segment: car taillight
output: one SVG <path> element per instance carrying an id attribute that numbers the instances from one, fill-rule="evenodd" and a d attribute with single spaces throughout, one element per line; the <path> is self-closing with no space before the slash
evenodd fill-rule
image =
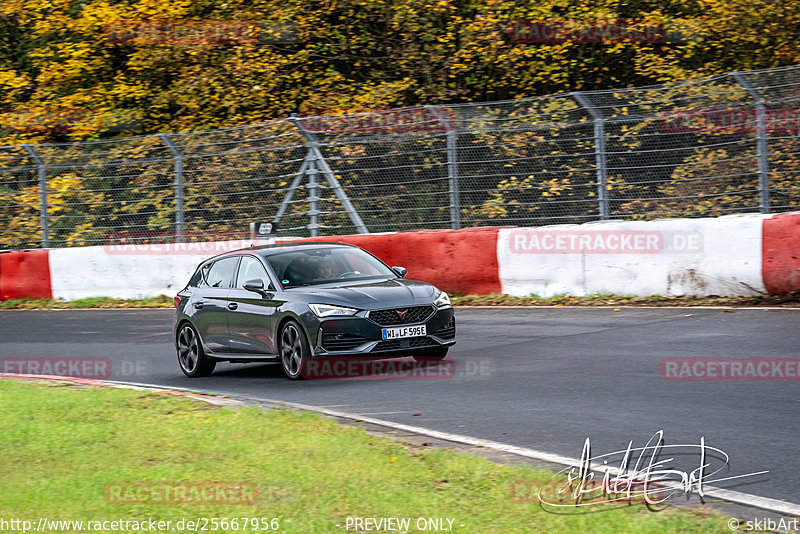
<path id="1" fill-rule="evenodd" d="M 175 296 L 174 299 L 174 306 L 176 309 L 179 305 L 181 301 L 181 297 L 179 296 Z"/>

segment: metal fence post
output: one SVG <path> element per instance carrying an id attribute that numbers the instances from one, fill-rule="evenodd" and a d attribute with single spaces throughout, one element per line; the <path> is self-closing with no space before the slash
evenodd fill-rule
<path id="1" fill-rule="evenodd" d="M 311 237 L 318 237 L 320 234 L 319 214 L 320 216 L 319 203 L 320 198 L 318 195 L 319 184 L 317 178 L 317 167 L 315 159 L 310 159 L 307 168 L 306 172 L 308 176 L 308 196 L 309 208 L 308 212 L 309 218 L 309 228 Z"/>
<path id="2" fill-rule="evenodd" d="M 761 213 L 770 213 L 771 207 L 770 195 L 768 151 L 767 142 L 766 109 L 764 105 L 764 98 L 761 94 L 741 72 L 733 72 L 732 76 L 748 93 L 755 102 L 757 138 L 758 171 L 759 175 L 759 205 Z"/>
<path id="3" fill-rule="evenodd" d="M 601 220 L 609 220 L 610 214 L 607 184 L 607 177 L 606 154 L 604 128 L 604 120 L 603 116 L 591 102 L 583 95 L 579 93 L 572 93 L 573 97 L 582 108 L 586 109 L 593 118 L 597 181 L 597 185 L 599 208 L 599 215 Z"/>
<path id="4" fill-rule="evenodd" d="M 448 166 L 448 185 L 450 206 L 449 204 L 451 229 L 456 230 L 462 228 L 460 209 L 459 173 L 458 164 L 457 137 L 455 124 L 445 117 L 443 115 L 440 108 L 428 105 L 424 107 L 429 110 L 439 121 L 445 130 L 446 134 Z"/>
<path id="5" fill-rule="evenodd" d="M 304 159 L 302 164 L 291 184 L 273 220 L 275 224 L 279 224 L 293 198 L 295 192 L 300 185 L 300 181 L 307 171 L 309 164 L 310 154 L 308 154 Z"/>
<path id="6" fill-rule="evenodd" d="M 41 240 L 42 248 L 49 248 L 50 244 L 49 233 L 49 219 L 48 210 L 47 187 L 47 182 L 46 165 L 44 161 L 32 145 L 28 144 L 22 145 L 37 165 L 38 178 L 40 197 L 40 214 Z"/>
<path id="7" fill-rule="evenodd" d="M 364 234 L 370 233 L 355 209 L 352 203 L 345 193 L 343 188 L 325 159 L 319 148 L 319 142 L 317 138 L 313 133 L 306 130 L 299 121 L 297 115 L 293 114 L 289 119 L 298 129 L 308 142 L 309 154 L 314 158 L 315 170 L 320 170 L 325 176 L 332 189 L 359 233 Z"/>
<path id="8" fill-rule="evenodd" d="M 175 180 L 174 187 L 175 209 L 175 222 L 176 242 L 184 242 L 185 235 L 184 202 L 183 169 L 183 155 L 172 142 L 166 133 L 158 135 L 162 142 L 168 147 L 172 154 L 174 159 L 174 168 Z"/>

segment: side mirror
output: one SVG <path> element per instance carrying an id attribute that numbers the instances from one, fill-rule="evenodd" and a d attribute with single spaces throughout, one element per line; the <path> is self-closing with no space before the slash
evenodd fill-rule
<path id="1" fill-rule="evenodd" d="M 399 266 L 394 266 L 390 268 L 393 269 L 391 270 L 401 278 L 405 278 L 408 272 L 406 268 Z"/>
<path id="2" fill-rule="evenodd" d="M 267 296 L 266 293 L 263 280 L 259 279 L 247 280 L 244 285 L 244 289 L 250 291 L 257 293 L 265 297 Z"/>

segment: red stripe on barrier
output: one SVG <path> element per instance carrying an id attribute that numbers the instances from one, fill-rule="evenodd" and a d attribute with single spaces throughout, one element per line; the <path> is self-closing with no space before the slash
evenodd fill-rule
<path id="1" fill-rule="evenodd" d="M 48 250 L 33 250 L 21 252 L 10 252 L 0 254 L 0 300 L 5 300 L 17 298 L 52 298 L 52 292 Z"/>
<path id="2" fill-rule="evenodd" d="M 402 266 L 408 269 L 407 279 L 429 282 L 445 291 L 459 295 L 501 293 L 501 288 L 496 250 L 499 227 L 486 228 L 472 228 L 453 231 L 445 230 L 402 232 L 390 234 L 370 234 L 309 238 L 302 241 L 342 242 L 356 245 L 367 250 L 391 266 Z"/>
<path id="3" fill-rule="evenodd" d="M 769 219 L 763 220 L 762 233 L 762 274 L 765 286 L 769 294 L 786 294 L 795 290 L 800 290 L 800 213 L 777 214 Z"/>

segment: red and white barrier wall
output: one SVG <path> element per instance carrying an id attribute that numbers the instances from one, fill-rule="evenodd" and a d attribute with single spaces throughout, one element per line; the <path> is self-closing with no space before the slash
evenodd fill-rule
<path id="1" fill-rule="evenodd" d="M 323 237 L 314 240 L 348 242 L 365 248 L 389 264 L 407 267 L 410 279 L 424 280 L 454 294 L 481 294 L 504 293 L 518 296 L 567 294 L 578 296 L 602 292 L 630 295 L 720 295 L 784 294 L 800 288 L 800 212 L 775 215 L 745 214 L 709 219 L 678 219 L 641 222 L 607 222 L 528 228 L 484 228 Z M 208 256 L 250 246 L 251 240 L 161 245 L 116 245 L 0 253 L 0 300 L 28 297 L 72 299 L 103 296 L 125 298 L 172 295 L 183 288 L 199 262 Z"/>

